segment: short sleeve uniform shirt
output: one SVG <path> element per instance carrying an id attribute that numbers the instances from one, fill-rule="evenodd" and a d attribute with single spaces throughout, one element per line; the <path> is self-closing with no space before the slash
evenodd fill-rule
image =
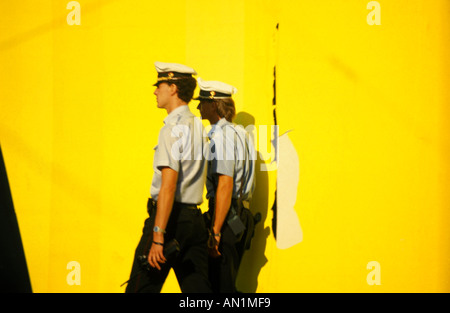
<path id="1" fill-rule="evenodd" d="M 206 176 L 206 160 L 203 156 L 204 149 L 207 148 L 207 140 L 203 135 L 204 128 L 202 123 L 196 116 L 192 114 L 187 105 L 184 105 L 172 111 L 164 120 L 164 125 L 159 134 L 158 141 L 158 145 L 154 148 L 155 152 L 153 165 L 154 173 L 150 192 L 153 199 L 157 200 L 161 185 L 161 168 L 168 167 L 178 172 L 177 186 L 175 196 L 175 201 L 178 202 L 192 204 L 200 204 L 203 200 L 203 192 Z"/>
<path id="2" fill-rule="evenodd" d="M 238 199 L 242 189 L 242 200 L 250 200 L 255 187 L 255 168 L 256 152 L 247 132 L 241 127 L 235 125 L 222 118 L 213 126 L 207 136 L 210 138 L 206 187 L 207 189 L 207 198 L 215 197 L 215 193 L 218 182 L 218 175 L 226 175 L 232 177 L 234 182 L 232 198 Z M 243 180 L 243 186 L 240 185 Z"/>

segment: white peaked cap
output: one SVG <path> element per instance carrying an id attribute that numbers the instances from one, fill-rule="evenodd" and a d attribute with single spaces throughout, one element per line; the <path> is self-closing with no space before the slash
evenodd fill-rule
<path id="1" fill-rule="evenodd" d="M 170 63 L 158 62 L 158 61 L 154 63 L 156 70 L 159 73 L 166 73 L 173 72 L 185 74 L 197 75 L 196 71 L 192 68 L 185 65 L 174 63 Z"/>
<path id="2" fill-rule="evenodd" d="M 233 86 L 219 81 L 205 81 L 200 77 L 197 79 L 200 90 L 200 94 L 197 100 L 202 99 L 211 99 L 230 98 L 233 94 L 237 93 L 237 89 Z"/>

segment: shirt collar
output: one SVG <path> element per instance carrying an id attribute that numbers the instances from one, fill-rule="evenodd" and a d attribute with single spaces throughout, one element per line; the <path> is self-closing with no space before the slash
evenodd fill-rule
<path id="1" fill-rule="evenodd" d="M 211 129 L 208 133 L 208 136 L 210 140 L 213 136 L 217 127 L 219 127 L 221 128 L 226 125 L 231 123 L 226 120 L 225 118 L 221 118 L 217 123 L 212 125 Z"/>
<path id="2" fill-rule="evenodd" d="M 176 123 L 178 119 L 178 116 L 180 116 L 188 112 L 190 112 L 188 105 L 181 105 L 181 106 L 175 109 L 164 119 L 164 123 L 165 125 L 169 124 Z"/>

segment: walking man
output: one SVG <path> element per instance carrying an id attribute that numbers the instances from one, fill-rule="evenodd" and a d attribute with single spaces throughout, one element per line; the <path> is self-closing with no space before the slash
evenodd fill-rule
<path id="1" fill-rule="evenodd" d="M 206 161 L 203 155 L 203 149 L 208 146 L 203 134 L 203 126 L 200 120 L 193 115 L 188 106 L 196 87 L 195 70 L 182 64 L 156 62 L 155 66 L 158 76 L 155 93 L 158 108 L 166 110 L 168 115 L 164 120 L 164 125 L 160 131 L 154 157 L 153 165 L 154 173 L 151 188 L 151 195 L 147 207 L 149 215 L 145 222 L 141 239 L 136 249 L 135 257 L 126 292 L 160 292 L 169 272 L 173 268 L 182 292 L 211 292 L 208 276 L 207 230 L 198 204 L 202 204 L 206 170 Z"/>

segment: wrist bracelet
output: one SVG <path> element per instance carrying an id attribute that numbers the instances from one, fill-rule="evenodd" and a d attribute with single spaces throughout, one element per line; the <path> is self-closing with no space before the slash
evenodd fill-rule
<path id="1" fill-rule="evenodd" d="M 215 233 L 214 236 L 217 237 L 221 237 L 221 233 Z"/>
<path id="2" fill-rule="evenodd" d="M 164 246 L 164 243 L 158 242 L 153 241 L 153 243 L 161 246 Z"/>

